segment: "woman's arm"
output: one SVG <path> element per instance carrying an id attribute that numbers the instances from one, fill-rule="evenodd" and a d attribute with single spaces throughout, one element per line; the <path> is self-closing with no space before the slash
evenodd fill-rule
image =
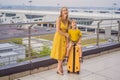
<path id="1" fill-rule="evenodd" d="M 60 28 L 60 18 L 58 18 L 56 22 L 56 31 L 65 36 L 68 38 L 68 34 L 66 33 L 61 31 Z"/>

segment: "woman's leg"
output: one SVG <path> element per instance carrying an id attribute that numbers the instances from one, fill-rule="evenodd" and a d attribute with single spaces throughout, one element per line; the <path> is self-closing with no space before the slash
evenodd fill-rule
<path id="1" fill-rule="evenodd" d="M 63 74 L 63 62 L 61 65 L 61 71 Z"/>
<path id="2" fill-rule="evenodd" d="M 58 60 L 58 62 L 57 73 L 63 75 L 63 67 L 62 63 L 63 61 L 62 60 Z"/>

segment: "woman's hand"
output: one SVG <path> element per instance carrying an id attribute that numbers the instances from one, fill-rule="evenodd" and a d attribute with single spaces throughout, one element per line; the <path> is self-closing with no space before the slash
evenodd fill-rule
<path id="1" fill-rule="evenodd" d="M 68 39 L 69 36 L 68 33 L 65 33 L 65 35 Z"/>

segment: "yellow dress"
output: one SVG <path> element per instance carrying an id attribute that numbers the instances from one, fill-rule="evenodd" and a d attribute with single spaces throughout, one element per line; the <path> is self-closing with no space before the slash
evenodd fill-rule
<path id="1" fill-rule="evenodd" d="M 66 48 L 66 44 L 67 38 L 63 35 L 58 32 L 56 32 L 54 36 L 52 49 L 51 52 L 50 57 L 57 60 L 63 60 L 65 56 L 67 47 Z M 67 32 L 68 24 L 65 25 L 61 20 L 60 25 L 60 30 L 64 32 Z"/>

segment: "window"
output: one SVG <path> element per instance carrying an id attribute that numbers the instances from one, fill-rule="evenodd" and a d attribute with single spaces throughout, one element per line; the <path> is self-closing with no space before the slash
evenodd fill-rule
<path id="1" fill-rule="evenodd" d="M 7 18 L 8 17 L 16 16 L 16 14 L 12 13 L 7 13 L 5 14 Z"/>
<path id="2" fill-rule="evenodd" d="M 100 11 L 100 13 L 109 13 L 109 11 Z"/>
<path id="3" fill-rule="evenodd" d="M 40 18 L 44 16 L 36 15 L 25 15 L 27 19 L 39 18 Z"/>
<path id="4" fill-rule="evenodd" d="M 38 21 L 36 18 L 34 21 Z"/>
<path id="5" fill-rule="evenodd" d="M 4 50 L 0 50 L 0 53 L 12 51 L 12 49 L 2 49 Z"/>
<path id="6" fill-rule="evenodd" d="M 115 12 L 115 14 L 120 14 L 120 12 Z"/>
<path id="7" fill-rule="evenodd" d="M 73 19 L 77 21 L 76 23 L 78 24 L 85 25 L 91 25 L 93 21 L 92 20 L 94 19 L 90 18 L 79 18 L 71 17 L 70 19 L 72 20 Z"/>

